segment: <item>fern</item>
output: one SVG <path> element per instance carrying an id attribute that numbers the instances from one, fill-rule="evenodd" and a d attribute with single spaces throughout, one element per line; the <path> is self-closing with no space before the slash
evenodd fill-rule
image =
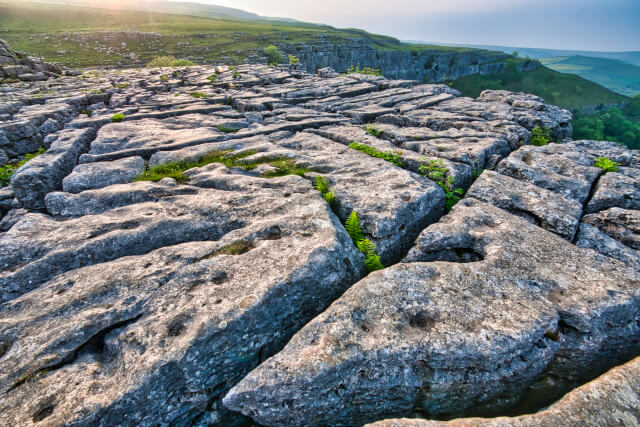
<path id="1" fill-rule="evenodd" d="M 365 237 L 363 232 L 360 226 L 360 222 L 357 214 L 354 210 L 347 219 L 345 223 L 345 228 L 347 232 L 353 241 L 358 247 L 358 242 L 362 241 Z"/>

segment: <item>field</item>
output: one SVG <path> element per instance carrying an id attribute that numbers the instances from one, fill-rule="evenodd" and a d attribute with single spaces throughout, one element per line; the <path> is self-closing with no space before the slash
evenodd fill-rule
<path id="1" fill-rule="evenodd" d="M 581 56 L 573 56 L 569 57 L 556 57 L 541 59 L 542 63 L 553 70 L 565 73 L 574 74 L 597 83 L 619 93 L 630 96 L 640 94 L 640 67 L 618 60 Z"/>
<path id="2" fill-rule="evenodd" d="M 27 3 L 15 4 L 0 1 L 0 37 L 6 40 L 17 50 L 68 66 L 82 67 L 116 65 L 121 66 L 138 66 L 147 62 L 154 56 L 167 54 L 201 63 L 240 63 L 246 58 L 250 59 L 260 55 L 263 48 L 272 43 L 317 43 L 319 39 L 338 43 L 360 38 L 378 49 L 403 49 L 410 50 L 433 49 L 464 51 L 470 49 L 420 45 L 404 44 L 393 38 L 369 33 L 354 29 L 338 29 L 327 26 L 293 22 L 271 21 L 249 21 L 214 19 L 184 15 L 85 8 L 44 4 Z"/>
<path id="3" fill-rule="evenodd" d="M 548 103 L 572 110 L 578 110 L 588 106 L 596 106 L 600 104 L 610 104 L 627 103 L 629 98 L 583 78 L 574 75 L 557 72 L 545 67 L 540 67 L 534 70 L 526 72 L 518 72 L 513 70 L 507 70 L 501 74 L 491 75 L 473 75 L 453 82 L 453 86 L 461 91 L 465 96 L 477 97 L 484 89 L 501 89 L 519 92 L 533 93 L 541 97 Z"/>

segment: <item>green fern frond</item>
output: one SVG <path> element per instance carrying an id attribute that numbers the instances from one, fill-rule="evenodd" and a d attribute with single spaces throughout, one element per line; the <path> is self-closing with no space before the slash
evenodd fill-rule
<path id="1" fill-rule="evenodd" d="M 358 247 L 365 255 L 365 265 L 368 272 L 370 272 L 383 269 L 384 267 L 381 262 L 379 256 L 376 252 L 377 249 L 375 243 L 374 243 L 367 239 L 358 242 Z"/>
<path id="2" fill-rule="evenodd" d="M 347 232 L 355 244 L 360 241 L 364 239 L 364 234 L 360 226 L 360 222 L 357 214 L 354 210 L 347 219 L 345 223 L 345 228 Z"/>

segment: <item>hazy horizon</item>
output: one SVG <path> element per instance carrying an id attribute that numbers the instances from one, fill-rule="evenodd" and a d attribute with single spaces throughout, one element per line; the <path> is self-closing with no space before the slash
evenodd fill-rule
<path id="1" fill-rule="evenodd" d="M 317 2 L 306 0 L 280 0 L 276 2 L 261 0 L 195 0 L 195 2 L 211 4 L 235 8 L 265 16 L 291 18 L 309 22 L 321 23 L 343 28 L 350 27 L 360 28 L 371 32 L 393 36 L 399 39 L 442 43 L 511 46 L 570 50 L 605 51 L 640 51 L 640 0 L 566 0 L 561 3 L 555 0 L 486 0 L 481 4 L 473 0 L 460 0 L 452 4 L 429 0 L 399 0 L 373 4 L 369 1 L 355 0 L 347 2 L 328 0 Z"/>

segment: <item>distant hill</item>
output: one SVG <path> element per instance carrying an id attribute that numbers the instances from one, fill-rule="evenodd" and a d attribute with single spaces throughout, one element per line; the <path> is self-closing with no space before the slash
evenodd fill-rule
<path id="1" fill-rule="evenodd" d="M 208 18 L 241 20 L 252 21 L 268 21 L 299 22 L 295 20 L 286 18 L 277 18 L 265 17 L 239 9 L 194 2 L 176 2 L 164 0 L 138 0 L 134 1 L 118 0 L 103 1 L 93 0 L 26 0 L 31 3 L 51 4 L 67 6 L 90 7 L 95 7 L 116 10 L 123 10 L 172 14 L 177 14 Z"/>
<path id="2" fill-rule="evenodd" d="M 561 73 L 542 66 L 531 71 L 519 72 L 513 67 L 507 66 L 503 73 L 488 75 L 472 75 L 453 82 L 453 86 L 467 96 L 476 97 L 485 89 L 501 89 L 518 92 L 532 93 L 541 97 L 548 103 L 572 110 L 580 110 L 586 107 L 597 106 L 601 104 L 625 104 L 629 102 L 630 98 L 612 91 L 598 84 L 574 75 Z"/>
<path id="3" fill-rule="evenodd" d="M 597 83 L 619 93 L 630 96 L 640 94 L 640 67 L 618 60 L 581 56 L 572 56 L 570 57 L 558 57 L 544 58 L 540 60 L 544 65 L 554 70 L 565 73 L 574 74 Z"/>
<path id="4" fill-rule="evenodd" d="M 553 57 L 560 57 L 583 56 L 599 58 L 603 58 L 620 60 L 635 65 L 640 66 L 640 51 L 618 52 L 585 51 L 575 50 L 563 50 L 540 48 L 510 47 L 506 46 L 490 45 L 460 44 L 438 43 L 429 43 L 443 46 L 462 47 L 467 47 L 492 50 L 508 53 L 518 52 L 519 56 L 523 57 L 528 56 L 533 59 L 539 59 Z M 405 41 L 413 43 L 426 43 L 415 41 Z"/>

